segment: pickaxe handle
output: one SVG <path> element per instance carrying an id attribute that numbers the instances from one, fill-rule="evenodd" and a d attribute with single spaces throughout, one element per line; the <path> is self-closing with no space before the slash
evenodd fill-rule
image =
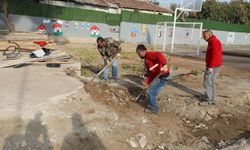
<path id="1" fill-rule="evenodd" d="M 160 74 L 156 76 L 150 84 L 148 88 L 149 89 L 153 84 L 162 74 L 161 72 Z M 141 97 L 144 92 L 144 90 L 142 90 L 134 100 L 134 101 L 138 101 L 140 97 Z M 157 66 L 158 66 L 158 65 L 157 64 Z"/>
<path id="2" fill-rule="evenodd" d="M 91 80 L 92 81 L 97 77 L 108 67 L 109 67 L 109 66 L 112 62 L 118 58 L 118 56 L 115 56 L 111 61 L 111 62 L 107 64 L 107 65 L 103 67 L 103 69 L 96 74 Z"/>
<path id="3" fill-rule="evenodd" d="M 186 76 L 190 74 L 197 76 L 198 74 L 198 72 L 196 71 L 191 71 L 191 72 L 184 74 L 179 74 L 172 77 L 171 80 L 176 79 L 181 77 Z M 134 101 L 138 101 L 140 97 L 141 97 L 144 92 L 144 90 L 142 90 L 134 100 Z M 150 88 L 155 80 L 156 80 L 163 74 L 160 73 L 150 84 L 148 88 Z"/>

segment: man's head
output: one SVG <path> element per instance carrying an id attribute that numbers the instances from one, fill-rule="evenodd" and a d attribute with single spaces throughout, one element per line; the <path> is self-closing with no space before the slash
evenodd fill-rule
<path id="1" fill-rule="evenodd" d="M 203 39 L 207 41 L 208 41 L 208 40 L 212 35 L 213 37 L 213 32 L 210 30 L 207 30 L 203 31 Z"/>
<path id="2" fill-rule="evenodd" d="M 104 47 L 106 44 L 104 38 L 100 37 L 98 37 L 96 41 L 97 41 L 98 48 L 99 47 Z"/>
<path id="3" fill-rule="evenodd" d="M 136 51 L 136 52 L 141 59 L 143 59 L 145 57 L 147 49 L 146 48 L 143 44 L 141 44 L 137 46 Z"/>

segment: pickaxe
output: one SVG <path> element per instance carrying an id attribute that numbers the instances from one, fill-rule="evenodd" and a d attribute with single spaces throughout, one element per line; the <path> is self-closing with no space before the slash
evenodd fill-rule
<path id="1" fill-rule="evenodd" d="M 195 71 L 193 70 L 188 73 L 184 73 L 176 75 L 170 78 L 171 80 L 179 78 L 190 75 L 191 74 L 197 76 L 198 75 L 198 71 Z M 138 101 L 141 96 L 142 96 L 145 91 L 146 90 L 142 90 L 134 100 L 134 101 Z M 156 78 L 155 77 L 153 81 L 152 81 L 147 89 L 149 89 L 153 84 L 162 74 L 160 73 Z"/>
<path id="2" fill-rule="evenodd" d="M 101 71 L 100 71 L 95 75 L 94 76 L 91 80 L 92 81 L 96 78 L 100 79 L 99 78 L 98 76 L 108 67 L 110 66 L 108 65 L 111 65 L 113 61 L 117 59 L 118 57 L 118 55 L 117 55 L 111 60 L 110 64 L 109 62 L 106 66 L 105 65 Z"/>

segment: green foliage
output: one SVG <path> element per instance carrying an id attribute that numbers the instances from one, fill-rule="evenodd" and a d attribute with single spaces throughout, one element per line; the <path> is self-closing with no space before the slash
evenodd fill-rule
<path id="1" fill-rule="evenodd" d="M 213 21 L 218 21 L 236 24 L 249 24 L 250 20 L 250 4 L 249 2 L 245 2 L 242 0 L 232 0 L 232 1 L 228 3 L 224 2 L 218 2 L 215 0 L 209 0 L 205 2 L 204 1 L 202 11 L 197 15 L 198 19 L 203 19 Z"/>

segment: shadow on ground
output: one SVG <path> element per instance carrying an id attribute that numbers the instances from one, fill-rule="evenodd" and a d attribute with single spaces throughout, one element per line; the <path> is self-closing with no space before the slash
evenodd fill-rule
<path id="1" fill-rule="evenodd" d="M 71 132 L 65 135 L 61 149 L 62 150 L 84 150 L 106 150 L 106 149 L 102 142 L 99 138 L 94 132 L 88 131 L 83 122 L 82 117 L 79 113 L 73 113 L 71 118 L 72 122 L 72 127 L 73 127 Z"/>
<path id="2" fill-rule="evenodd" d="M 52 144 L 50 143 L 50 139 L 48 135 L 48 131 L 46 125 L 44 125 L 41 119 L 43 113 L 39 112 L 37 114 L 36 112 L 35 118 L 28 123 L 26 129 L 25 133 L 23 135 L 18 133 L 10 136 L 5 139 L 5 144 L 4 142 L 3 150 L 10 150 L 14 149 L 19 150 L 28 150 L 41 149 L 52 150 L 53 148 Z"/>

